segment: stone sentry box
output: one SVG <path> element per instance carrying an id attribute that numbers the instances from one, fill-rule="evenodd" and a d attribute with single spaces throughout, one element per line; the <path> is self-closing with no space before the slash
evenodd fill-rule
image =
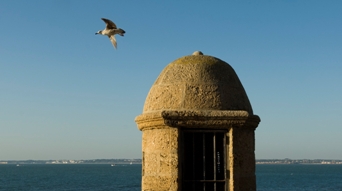
<path id="1" fill-rule="evenodd" d="M 259 117 L 253 114 L 251 105 L 244 89 L 238 77 L 232 67 L 225 62 L 215 57 L 204 55 L 197 50 L 192 55 L 181 57 L 166 66 L 152 86 L 147 96 L 142 114 L 136 117 L 135 121 L 142 132 L 142 151 L 143 155 L 142 174 L 142 191 L 197 191 L 202 190 L 211 191 L 245 191 L 256 190 L 255 163 L 255 136 L 254 132 L 260 121 Z"/>

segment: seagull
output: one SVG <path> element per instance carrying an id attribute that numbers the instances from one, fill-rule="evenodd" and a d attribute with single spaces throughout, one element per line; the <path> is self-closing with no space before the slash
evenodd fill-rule
<path id="1" fill-rule="evenodd" d="M 95 35 L 98 34 L 105 35 L 109 37 L 114 47 L 117 48 L 117 43 L 114 35 L 117 34 L 124 36 L 125 32 L 124 30 L 116 27 L 115 23 L 110 20 L 105 18 L 101 18 L 106 24 L 106 28 L 95 33 Z"/>

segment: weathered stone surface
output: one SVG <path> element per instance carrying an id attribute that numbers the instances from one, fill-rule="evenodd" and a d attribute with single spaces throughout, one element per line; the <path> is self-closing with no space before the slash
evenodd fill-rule
<path id="1" fill-rule="evenodd" d="M 229 134 L 230 141 L 229 148 L 229 158 L 230 180 L 230 189 L 235 191 L 252 190 L 256 190 L 255 173 L 255 160 L 254 147 L 255 149 L 254 142 L 254 131 L 247 128 L 242 128 L 234 127 L 230 129 Z M 246 180 L 255 180 L 250 182 L 246 182 Z"/>
<path id="2" fill-rule="evenodd" d="M 181 172 L 182 156 L 180 156 L 180 142 L 181 132 L 185 129 L 226 129 L 228 140 L 226 144 L 227 149 L 226 164 L 227 171 L 229 175 L 227 178 L 228 182 L 229 191 L 246 191 L 256 190 L 255 173 L 255 156 L 254 151 L 255 147 L 254 132 L 260 121 L 259 117 L 253 114 L 253 111 L 244 89 L 238 77 L 232 67 L 224 61 L 210 56 L 206 56 L 199 52 L 195 52 L 193 55 L 180 58 L 167 65 L 161 73 L 151 88 L 146 99 L 142 115 L 137 116 L 135 120 L 139 128 L 142 132 L 142 150 L 143 154 L 142 185 L 142 190 L 147 191 L 181 191 Z"/>
<path id="3" fill-rule="evenodd" d="M 183 94 L 176 94 L 173 92 L 178 92 L 185 88 L 184 85 L 180 84 L 181 85 L 169 85 L 153 86 L 150 91 L 150 96 L 146 98 L 146 102 L 151 103 L 147 105 L 145 103 L 145 109 L 150 111 L 155 110 L 164 110 L 177 108 L 181 108 L 183 96 Z"/>
<path id="4" fill-rule="evenodd" d="M 161 128 L 165 125 L 172 127 L 202 128 L 222 128 L 227 129 L 232 126 L 244 126 L 244 128 L 249 128 L 247 127 L 255 128 L 260 121 L 259 117 L 255 115 L 251 115 L 245 111 L 207 110 L 161 110 L 163 111 L 152 112 L 141 115 L 136 117 L 135 121 L 136 121 L 140 130 Z M 249 123 L 249 126 L 245 125 Z"/>
<path id="5" fill-rule="evenodd" d="M 144 183 L 142 186 L 142 190 L 145 191 L 178 191 L 178 185 L 176 180 L 169 177 L 161 176 L 144 176 L 142 178 L 142 182 Z"/>
<path id="6" fill-rule="evenodd" d="M 142 144 L 143 156 L 143 169 L 142 190 L 176 190 L 179 188 L 173 183 L 178 181 L 178 137 L 179 133 L 177 128 L 168 128 L 164 125 L 163 127 L 156 129 L 143 130 Z M 165 182 L 158 182 L 163 181 Z"/>
<path id="7" fill-rule="evenodd" d="M 169 64 L 161 73 L 153 85 L 146 99 L 143 112 L 146 113 L 155 111 L 171 109 L 198 110 L 244 110 L 251 114 L 253 114 L 252 108 L 245 91 L 238 77 L 233 69 L 230 65 L 223 61 L 214 57 L 203 55 L 192 55 L 180 58 Z"/>

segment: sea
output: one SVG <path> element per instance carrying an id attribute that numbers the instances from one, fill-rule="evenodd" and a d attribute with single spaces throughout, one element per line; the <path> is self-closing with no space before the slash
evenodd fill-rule
<path id="1" fill-rule="evenodd" d="M 141 191 L 141 164 L 124 165 L 96 164 L 23 164 L 19 166 L 10 164 L 0 165 L 0 191 L 113 191 Z M 342 191 L 342 165 L 320 165 L 284 164 L 279 165 L 275 164 L 256 164 L 257 191 Z"/>

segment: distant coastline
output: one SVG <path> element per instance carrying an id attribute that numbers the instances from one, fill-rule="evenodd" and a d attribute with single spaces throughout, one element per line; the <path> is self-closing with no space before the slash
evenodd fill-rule
<path id="1" fill-rule="evenodd" d="M 92 159 L 88 160 L 0 160 L 0 165 L 3 164 L 142 164 L 142 159 Z M 285 158 L 287 159 L 258 159 L 256 160 L 256 164 L 325 164 L 327 165 L 342 164 L 342 160 L 322 159 L 291 159 Z"/>
<path id="2" fill-rule="evenodd" d="M 290 159 L 286 158 L 288 159 L 258 159 L 256 160 L 256 164 L 342 164 L 342 160 L 321 159 Z"/>
<path id="3" fill-rule="evenodd" d="M 0 160 L 0 164 L 140 164 L 142 163 L 142 159 L 93 159 L 89 160 Z"/>

